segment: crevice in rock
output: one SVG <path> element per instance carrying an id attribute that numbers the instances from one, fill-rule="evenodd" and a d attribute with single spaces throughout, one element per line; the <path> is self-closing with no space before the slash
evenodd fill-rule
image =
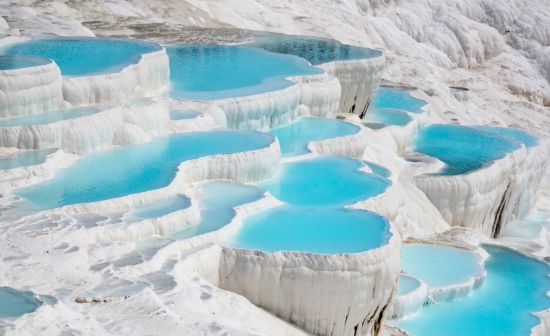
<path id="1" fill-rule="evenodd" d="M 495 215 L 495 219 L 493 223 L 491 234 L 492 239 L 493 238 L 497 238 L 499 235 L 502 227 L 503 213 L 505 208 L 508 201 L 509 196 L 510 182 L 509 182 L 503 194 Z"/>

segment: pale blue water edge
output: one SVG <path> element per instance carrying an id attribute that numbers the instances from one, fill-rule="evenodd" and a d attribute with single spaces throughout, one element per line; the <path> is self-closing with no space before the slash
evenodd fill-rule
<path id="1" fill-rule="evenodd" d="M 266 189 L 273 195 L 280 200 L 293 205 L 308 206 L 337 206 L 354 203 L 380 194 L 390 185 L 390 181 L 376 174 L 366 173 L 359 171 L 366 164 L 362 161 L 342 157 L 327 156 L 312 159 L 290 162 L 282 164 L 279 173 L 271 179 L 258 184 Z"/>
<path id="2" fill-rule="evenodd" d="M 289 251 L 298 251 L 325 254 L 350 253 L 360 253 L 387 244 L 391 236 L 388 223 L 386 219 L 372 212 L 362 210 L 339 208 L 313 208 L 284 205 L 254 215 L 245 219 L 243 226 L 235 236 L 228 241 L 226 245 L 238 248 L 258 250 L 266 252 Z"/>
<path id="3" fill-rule="evenodd" d="M 169 113 L 171 121 L 172 120 L 179 120 L 192 119 L 197 117 L 202 114 L 198 111 L 190 110 L 171 110 Z"/>
<path id="4" fill-rule="evenodd" d="M 507 134 L 502 136 L 502 130 L 495 130 L 487 128 L 479 129 L 479 128 L 455 125 L 448 125 L 436 124 L 421 129 L 413 141 L 413 145 L 416 151 L 437 158 L 445 163 L 446 167 L 437 174 L 444 175 L 452 175 L 463 174 L 481 168 L 494 161 L 503 157 L 508 153 L 515 151 L 520 147 L 521 143 L 513 137 Z"/>
<path id="5" fill-rule="evenodd" d="M 0 170 L 11 169 L 20 167 L 24 167 L 41 164 L 45 162 L 48 156 L 56 151 L 56 149 L 41 149 L 37 150 L 28 150 L 15 153 L 6 158 L 0 159 Z"/>
<path id="6" fill-rule="evenodd" d="M 309 153 L 307 146 L 310 142 L 349 135 L 357 133 L 360 129 L 358 126 L 339 120 L 308 117 L 305 117 L 286 125 L 272 129 L 270 132 L 277 137 L 280 143 L 282 156 L 291 156 Z"/>
<path id="7" fill-rule="evenodd" d="M 372 109 L 391 109 L 404 110 L 413 113 L 422 113 L 422 108 L 426 103 L 426 102 L 411 95 L 409 90 L 398 88 L 381 86 L 377 90 L 369 107 L 368 115 Z"/>
<path id="8" fill-rule="evenodd" d="M 397 295 L 404 295 L 409 293 L 415 290 L 420 287 L 420 283 L 418 279 L 412 277 L 405 274 L 400 274 L 399 279 L 398 277 L 397 291 Z"/>
<path id="9" fill-rule="evenodd" d="M 170 213 L 187 208 L 192 204 L 189 198 L 183 195 L 176 195 L 158 201 L 135 208 L 132 212 L 129 213 L 129 218 L 134 221 L 144 219 L 161 217 Z"/>
<path id="10" fill-rule="evenodd" d="M 60 67 L 62 75 L 69 76 L 80 76 L 118 72 L 128 65 L 137 63 L 143 54 L 154 52 L 162 49 L 158 44 L 139 40 L 103 38 L 79 37 L 75 38 L 71 37 L 63 38 L 55 38 L 31 40 L 7 46 L 0 49 L 0 53 L 6 55 L 19 55 L 38 56 L 48 58 L 54 61 Z"/>
<path id="11" fill-rule="evenodd" d="M 45 65 L 51 62 L 49 59 L 39 57 L 19 56 L 6 56 L 0 55 L 0 70 L 11 70 L 30 67 Z"/>
<path id="12" fill-rule="evenodd" d="M 131 145 L 104 151 L 88 155 L 80 159 L 72 166 L 57 173 L 52 179 L 30 187 L 17 190 L 17 194 L 37 206 L 45 208 L 50 208 L 79 203 L 94 202 L 160 188 L 166 186 L 173 180 L 179 164 L 184 161 L 204 156 L 253 150 L 266 147 L 275 140 L 272 135 L 255 131 L 211 131 L 191 133 L 176 134 L 156 139 L 148 143 L 137 145 Z"/>
<path id="13" fill-rule="evenodd" d="M 94 114 L 102 110 L 98 107 L 88 106 L 90 107 L 80 107 L 64 109 L 54 110 L 38 114 L 2 119 L 0 119 L 0 127 L 9 127 L 31 125 L 38 125 L 52 123 L 57 121 L 74 119 Z"/>
<path id="14" fill-rule="evenodd" d="M 166 47 L 170 62 L 170 69 L 171 89 L 169 95 L 173 98 L 201 100 L 211 100 L 251 95 L 286 88 L 294 83 L 284 78 L 290 76 L 320 74 L 323 70 L 313 67 L 305 60 L 297 57 L 277 54 L 254 48 L 239 46 L 209 45 L 172 45 Z"/>
<path id="15" fill-rule="evenodd" d="M 404 126 L 408 124 L 412 119 L 407 113 L 402 110 L 391 109 L 385 108 L 373 108 L 368 110 L 366 117 L 366 121 L 370 122 L 381 123 L 385 125 L 389 125 Z"/>
<path id="16" fill-rule="evenodd" d="M 546 263 L 529 258 L 506 248 L 487 245 L 485 249 L 490 255 L 485 265 L 487 272 L 487 277 L 483 285 L 466 297 L 452 301 L 426 306 L 417 313 L 402 320 L 396 321 L 395 325 L 404 330 L 411 336 L 438 336 L 442 335 L 455 336 L 492 336 L 496 335 L 517 336 L 529 335 L 531 329 L 541 321 L 531 313 L 550 308 L 550 299 L 546 294 L 550 289 L 550 266 Z M 445 269 L 451 268 L 456 265 L 449 262 Z"/>
<path id="17" fill-rule="evenodd" d="M 35 297 L 31 292 L 24 291 L 20 291 L 7 287 L 0 287 L 0 319 L 5 318 L 14 318 L 19 317 L 25 314 L 30 313 L 36 310 L 41 304 Z"/>

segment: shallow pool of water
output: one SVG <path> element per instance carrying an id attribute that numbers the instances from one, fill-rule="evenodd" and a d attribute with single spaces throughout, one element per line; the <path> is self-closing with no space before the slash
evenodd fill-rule
<path id="1" fill-rule="evenodd" d="M 377 90 L 371 103 L 368 109 L 392 109 L 403 110 L 414 113 L 422 113 L 422 108 L 426 103 L 426 102 L 411 95 L 409 90 L 397 88 L 381 86 Z"/>
<path id="2" fill-rule="evenodd" d="M 254 215 L 245 219 L 242 229 L 226 244 L 233 247 L 259 250 L 267 252 L 286 251 L 299 251 L 326 254 L 363 252 L 387 244 L 391 235 L 387 220 L 376 214 L 368 211 L 339 208 L 319 208 L 297 207 L 284 205 Z"/>
<path id="3" fill-rule="evenodd" d="M 359 171 L 366 164 L 361 161 L 342 157 L 327 156 L 312 159 L 295 161 L 282 164 L 279 173 L 273 178 L 259 184 L 277 198 L 289 204 L 315 206 L 340 205 L 351 204 L 383 193 L 390 183 L 388 180 L 376 174 L 366 173 Z"/>
<path id="4" fill-rule="evenodd" d="M 484 130 L 465 126 L 436 124 L 421 129 L 413 141 L 413 145 L 416 151 L 430 156 L 435 157 L 444 162 L 447 166 L 438 174 L 445 175 L 453 175 L 466 173 L 483 167 L 519 148 L 520 143 L 512 137 L 492 131 Z"/>
<path id="5" fill-rule="evenodd" d="M 184 209 L 190 206 L 191 203 L 189 198 L 185 196 L 181 195 L 177 195 L 135 208 L 132 212 L 129 213 L 129 219 L 134 221 L 144 219 L 161 217 L 173 212 Z"/>
<path id="6" fill-rule="evenodd" d="M 15 318 L 34 311 L 39 307 L 41 303 L 39 302 L 31 292 L 26 292 L 20 291 L 7 287 L 0 287 L 0 318 Z"/>
<path id="7" fill-rule="evenodd" d="M 508 249 L 492 246 L 484 246 L 490 256 L 485 265 L 487 270 L 487 277 L 482 287 L 473 292 L 468 296 L 458 300 L 426 306 L 416 314 L 394 323 L 412 336 L 438 336 L 442 335 L 457 336 L 484 336 L 503 335 L 512 336 L 529 335 L 531 328 L 539 323 L 539 319 L 531 313 L 550 308 L 550 299 L 545 293 L 550 290 L 550 266 L 546 263 L 529 258 Z M 448 262 L 444 269 L 453 268 L 455 264 Z"/>
<path id="8" fill-rule="evenodd" d="M 389 125 L 404 126 L 408 124 L 412 119 L 407 113 L 401 110 L 381 108 L 373 108 L 368 110 L 366 117 L 367 122 L 381 123 L 385 125 Z"/>
<path id="9" fill-rule="evenodd" d="M 491 132 L 503 136 L 511 137 L 513 139 L 521 143 L 527 147 L 532 147 L 538 144 L 537 137 L 536 137 L 522 130 L 513 128 L 498 127 L 480 126 L 475 126 L 475 128 L 481 130 Z"/>
<path id="10" fill-rule="evenodd" d="M 148 143 L 137 145 L 131 145 L 104 151 L 88 155 L 79 160 L 72 166 L 57 173 L 53 179 L 44 182 L 27 188 L 18 190 L 17 194 L 38 206 L 49 208 L 79 203 L 94 202 L 165 187 L 173 180 L 179 164 L 184 161 L 210 155 L 248 151 L 266 147 L 270 145 L 275 139 L 272 135 L 255 131 L 212 131 L 210 132 L 182 133 L 156 139 Z"/>
<path id="11" fill-rule="evenodd" d="M 401 258 L 402 270 L 407 273 L 425 282 L 428 286 L 432 288 L 462 283 L 474 276 L 478 275 L 481 271 L 478 261 L 478 255 L 474 252 L 459 248 L 439 245 L 427 244 L 403 244 Z"/>
<path id="12" fill-rule="evenodd" d="M 420 287 L 421 282 L 417 279 L 412 277 L 405 274 L 400 274 L 398 281 L 397 288 L 397 295 L 405 295 L 410 293 Z"/>
<path id="13" fill-rule="evenodd" d="M 247 185 L 232 181 L 226 181 L 220 180 L 218 181 L 208 181 L 200 184 L 198 188 L 197 193 L 201 217 L 200 221 L 197 226 L 190 227 L 175 233 L 170 236 L 171 239 L 180 240 L 185 239 L 202 234 L 218 230 L 230 222 L 235 215 L 233 208 L 239 205 L 249 203 L 259 199 L 263 196 L 264 190 L 251 185 Z"/>
<path id="14" fill-rule="evenodd" d="M 46 124 L 58 121 L 78 118 L 94 114 L 102 110 L 97 107 L 79 107 L 75 108 L 63 109 L 51 111 L 38 114 L 4 119 L 0 119 L 0 127 L 9 127 L 31 125 L 35 125 Z"/>
<path id="15" fill-rule="evenodd" d="M 284 126 L 272 129 L 270 132 L 278 138 L 283 156 L 288 156 L 299 155 L 309 153 L 307 147 L 310 142 L 349 135 L 356 133 L 361 129 L 357 126 L 341 120 L 305 117 Z"/>
<path id="16" fill-rule="evenodd" d="M 0 70 L 11 70 L 30 67 L 39 66 L 47 64 L 51 62 L 49 59 L 37 57 L 21 56 L 4 56 L 0 55 Z"/>
<path id="17" fill-rule="evenodd" d="M 38 150 L 30 150 L 18 152 L 11 155 L 0 160 L 0 169 L 10 169 L 14 168 L 30 166 L 40 164 L 46 161 L 48 155 L 54 153 L 57 149 L 42 149 Z"/>
<path id="18" fill-rule="evenodd" d="M 117 72 L 128 65 L 137 63 L 143 54 L 161 50 L 160 46 L 153 43 L 142 41 L 125 39 L 92 38 L 84 37 L 74 38 L 56 38 L 31 40 L 7 46 L 1 49 L 0 53 L 8 55 L 21 55 L 40 56 L 54 60 L 60 68 L 63 75 L 68 76 L 81 76 L 106 73 Z"/>
<path id="19" fill-rule="evenodd" d="M 174 98 L 201 100 L 211 100 L 251 95 L 281 89 L 292 85 L 291 81 L 284 79 L 289 76 L 319 74 L 323 70 L 310 66 L 307 61 L 298 57 L 277 54 L 254 48 L 239 46 L 207 45 L 174 45 L 166 47 L 170 60 L 170 68 L 171 90 L 169 95 Z"/>
<path id="20" fill-rule="evenodd" d="M 198 111 L 192 110 L 171 110 L 169 115 L 171 120 L 176 120 L 193 119 L 197 117 L 202 114 Z"/>

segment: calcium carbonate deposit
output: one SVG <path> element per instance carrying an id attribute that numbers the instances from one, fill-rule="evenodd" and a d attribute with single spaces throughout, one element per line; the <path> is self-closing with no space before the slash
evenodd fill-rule
<path id="1" fill-rule="evenodd" d="M 550 3 L 538 0 L 354 0 L 332 1 L 196 0 L 0 1 L 0 335 L 265 335 L 378 336 L 474 335 L 550 336 L 550 184 L 548 168 L 550 147 Z"/>

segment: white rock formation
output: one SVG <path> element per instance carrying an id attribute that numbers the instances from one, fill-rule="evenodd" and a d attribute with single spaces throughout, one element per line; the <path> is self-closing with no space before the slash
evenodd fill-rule
<path id="1" fill-rule="evenodd" d="M 399 319 L 408 315 L 411 315 L 417 312 L 421 307 L 425 305 L 428 300 L 428 288 L 426 284 L 422 281 L 409 275 L 405 274 L 401 274 L 400 277 L 407 277 L 417 282 L 418 286 L 411 291 L 401 295 L 395 295 L 391 305 L 388 312 L 391 318 L 395 319 Z"/>

